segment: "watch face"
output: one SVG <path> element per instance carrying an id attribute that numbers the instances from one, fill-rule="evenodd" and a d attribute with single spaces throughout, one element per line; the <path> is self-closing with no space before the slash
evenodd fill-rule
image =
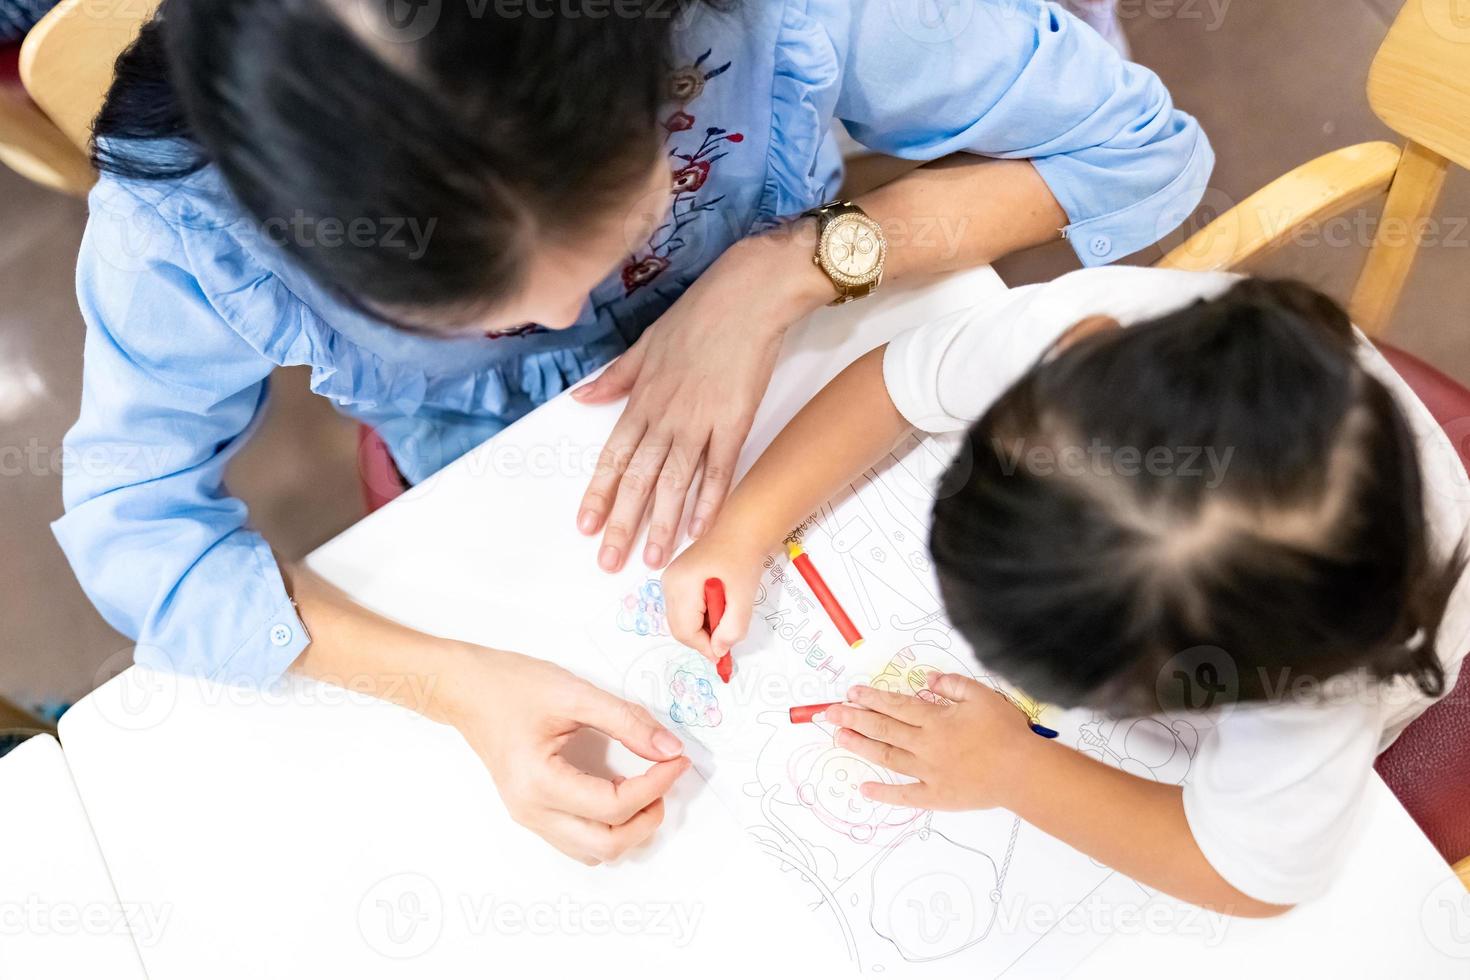
<path id="1" fill-rule="evenodd" d="M 847 214 L 837 218 L 828 227 L 822 238 L 822 250 L 827 270 L 835 278 L 858 284 L 871 280 L 882 264 L 885 250 L 880 231 L 871 220 L 857 214 Z"/>

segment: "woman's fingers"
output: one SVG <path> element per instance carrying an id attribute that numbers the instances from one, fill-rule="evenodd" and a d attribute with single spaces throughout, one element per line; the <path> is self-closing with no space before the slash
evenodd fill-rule
<path id="1" fill-rule="evenodd" d="M 617 485 L 615 498 L 604 528 L 603 543 L 598 555 L 598 564 L 604 571 L 615 572 L 621 570 L 637 536 L 659 477 L 671 448 L 667 438 L 645 433 L 643 440 L 634 452 Z"/>
<path id="2" fill-rule="evenodd" d="M 689 769 L 691 763 L 686 756 L 655 764 L 642 774 L 615 781 L 598 777 L 580 770 L 560 755 L 551 757 L 546 784 L 543 789 L 545 803 L 549 806 L 580 817 L 616 826 L 631 820 L 638 813 L 659 800 L 669 791 L 675 781 Z"/>
<path id="3" fill-rule="evenodd" d="M 646 345 L 637 343 L 617 358 L 595 379 L 577 387 L 571 393 L 573 398 L 584 404 L 600 404 L 615 400 L 628 394 L 638 377 L 642 367 Z"/>
<path id="4" fill-rule="evenodd" d="M 687 438 L 676 441 L 669 453 L 656 480 L 654 496 L 643 560 L 649 568 L 662 568 L 672 554 L 688 494 L 703 446 Z"/>
<path id="5" fill-rule="evenodd" d="M 625 411 L 618 421 L 599 455 L 595 471 L 579 507 L 577 527 L 584 534 L 591 535 L 600 530 L 615 501 L 621 480 L 645 434 L 646 426 L 642 420 Z"/>
<path id="6" fill-rule="evenodd" d="M 574 695 L 569 717 L 572 722 L 598 730 L 647 760 L 657 762 L 673 760 L 683 753 L 683 744 L 675 735 L 660 725 L 644 707 L 613 695 L 589 683 L 582 682 L 580 692 Z"/>
<path id="7" fill-rule="evenodd" d="M 826 709 L 825 716 L 829 722 L 858 733 L 872 740 L 903 748 L 911 748 L 917 739 L 919 729 L 879 712 L 845 704 L 837 704 Z"/>
<path id="8" fill-rule="evenodd" d="M 532 828 L 559 850 L 589 866 L 614 861 L 649 839 L 661 823 L 664 813 L 663 800 L 657 800 L 622 824 L 614 826 L 564 812 L 547 811 L 537 827 Z"/>
<path id="9" fill-rule="evenodd" d="M 729 491 L 742 446 L 749 429 L 748 421 L 738 430 L 717 428 L 711 433 L 698 493 L 692 513 L 689 530 L 691 538 L 698 539 L 712 527 L 715 519 Z"/>

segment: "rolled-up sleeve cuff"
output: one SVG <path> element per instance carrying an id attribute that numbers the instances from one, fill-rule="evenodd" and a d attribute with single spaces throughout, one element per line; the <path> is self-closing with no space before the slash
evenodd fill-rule
<path id="1" fill-rule="evenodd" d="M 311 640 L 293 602 L 289 598 L 273 611 L 213 674 L 211 680 L 225 684 L 256 687 L 267 686 L 281 678 L 309 644 Z"/>
<path id="2" fill-rule="evenodd" d="M 1196 130 L 1196 137 L 1187 162 L 1182 171 L 1164 188 L 1130 206 L 1098 216 L 1077 218 L 1085 212 L 1081 203 L 1082 182 L 1097 179 L 1088 168 L 1079 168 L 1078 161 L 1064 155 L 1036 159 L 1032 162 L 1072 221 L 1063 231 L 1084 266 L 1091 267 L 1105 265 L 1152 246 L 1183 224 L 1204 197 L 1215 162 L 1214 151 L 1202 131 Z"/>

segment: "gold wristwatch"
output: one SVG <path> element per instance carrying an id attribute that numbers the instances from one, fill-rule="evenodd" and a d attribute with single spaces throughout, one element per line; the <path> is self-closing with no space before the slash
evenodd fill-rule
<path id="1" fill-rule="evenodd" d="M 881 226 L 856 205 L 846 201 L 833 201 L 803 213 L 802 217 L 815 217 L 818 223 L 818 240 L 813 261 L 831 281 L 840 295 L 829 305 L 839 305 L 870 295 L 881 283 L 886 256 L 887 243 Z"/>

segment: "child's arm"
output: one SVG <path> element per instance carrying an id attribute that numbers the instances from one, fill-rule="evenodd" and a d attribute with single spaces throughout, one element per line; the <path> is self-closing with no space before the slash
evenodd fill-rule
<path id="1" fill-rule="evenodd" d="M 732 494 L 713 528 L 669 566 L 662 579 L 672 635 L 715 661 L 744 637 L 753 604 L 761 557 L 780 544 L 786 534 L 849 481 L 887 453 L 910 428 L 888 394 L 883 375 L 884 346 L 854 361 L 807 404 L 777 437 Z M 704 629 L 704 582 L 712 577 L 723 581 L 728 605 L 713 640 Z"/>
<path id="2" fill-rule="evenodd" d="M 858 685 L 849 692 L 849 703 L 827 709 L 825 720 L 840 726 L 836 744 L 861 757 L 921 781 L 909 784 L 865 783 L 860 789 L 867 798 L 895 805 L 924 809 L 957 810 L 1004 807 L 1044 831 L 1114 869 L 1180 899 L 1230 915 L 1256 917 L 1279 915 L 1290 908 L 1253 899 L 1232 886 L 1213 868 L 1197 844 L 1186 819 L 1180 786 L 1143 779 L 1089 758 L 1060 743 L 1037 736 L 1027 726 L 1025 716 L 994 690 L 966 676 L 931 674 L 928 689 L 949 703 L 938 703 Z"/>

